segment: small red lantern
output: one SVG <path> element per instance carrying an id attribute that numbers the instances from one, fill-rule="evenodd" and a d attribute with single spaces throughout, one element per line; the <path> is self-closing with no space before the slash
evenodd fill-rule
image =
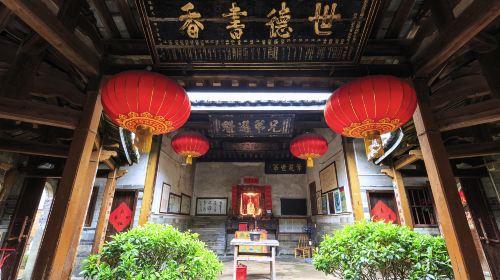
<path id="1" fill-rule="evenodd" d="M 199 157 L 207 153 L 209 149 L 209 142 L 207 138 L 200 134 L 195 132 L 184 132 L 176 135 L 171 141 L 171 145 L 174 151 L 178 154 L 186 157 L 186 164 L 191 165 L 193 157 Z"/>
<path id="2" fill-rule="evenodd" d="M 366 153 L 369 160 L 380 157 L 384 154 L 382 141 L 379 135 L 393 131 L 405 123 L 410 120 L 416 108 L 417 102 L 415 90 L 407 81 L 391 76 L 368 76 L 350 82 L 337 89 L 332 95 L 326 104 L 324 112 L 325 120 L 330 128 L 337 133 L 348 137 L 361 138 L 365 138 L 365 143 Z"/>
<path id="3" fill-rule="evenodd" d="M 313 167 L 313 159 L 318 158 L 324 155 L 328 149 L 328 143 L 323 137 L 319 135 L 306 133 L 293 139 L 290 144 L 290 151 L 294 156 L 302 159 L 307 160 L 307 167 L 309 168 Z"/>
<path id="4" fill-rule="evenodd" d="M 133 132 L 137 135 L 135 143 L 141 152 L 149 152 L 151 145 L 152 135 L 164 134 L 175 130 L 181 127 L 188 120 L 190 113 L 190 102 L 184 89 L 175 82 L 160 74 L 146 71 L 127 71 L 118 74 L 107 80 L 101 89 L 101 98 L 104 111 L 116 124 Z"/>

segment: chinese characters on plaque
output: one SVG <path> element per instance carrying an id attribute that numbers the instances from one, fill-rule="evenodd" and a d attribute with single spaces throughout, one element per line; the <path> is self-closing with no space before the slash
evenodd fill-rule
<path id="1" fill-rule="evenodd" d="M 227 213 L 227 198 L 197 198 L 196 211 L 196 215 L 226 215 Z"/>
<path id="2" fill-rule="evenodd" d="M 293 160 L 289 161 L 266 161 L 265 164 L 265 174 L 305 174 L 306 172 L 306 162 L 302 160 Z"/>
<path id="3" fill-rule="evenodd" d="M 210 128 L 209 132 L 211 137 L 264 137 L 291 137 L 293 132 L 294 114 L 256 114 L 242 115 L 236 114 L 234 115 L 209 115 L 209 124 Z"/>
<path id="4" fill-rule="evenodd" d="M 353 0 L 347 1 L 335 0 L 317 1 L 307 0 L 301 1 L 261 0 L 252 1 L 224 0 L 205 1 L 195 0 L 138 0 L 142 20 L 147 27 L 150 45 L 157 63 L 185 62 L 196 63 L 224 62 L 226 66 L 230 63 L 260 61 L 267 63 L 286 62 L 356 62 L 359 56 L 373 18 L 374 10 L 381 0 Z"/>

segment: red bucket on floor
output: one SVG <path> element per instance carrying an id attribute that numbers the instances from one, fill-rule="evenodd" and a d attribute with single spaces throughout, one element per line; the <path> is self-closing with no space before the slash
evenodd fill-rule
<path id="1" fill-rule="evenodd" d="M 239 264 L 236 269 L 236 280 L 246 280 L 247 278 L 247 267 L 248 266 Z"/>

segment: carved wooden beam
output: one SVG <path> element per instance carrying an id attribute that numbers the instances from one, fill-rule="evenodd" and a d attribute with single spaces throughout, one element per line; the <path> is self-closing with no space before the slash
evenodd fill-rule
<path id="1" fill-rule="evenodd" d="M 413 163 L 418 160 L 422 160 L 423 158 L 423 156 L 421 150 L 413 150 L 409 151 L 409 154 L 398 160 L 394 163 L 394 169 L 397 170 L 401 169 Z"/>
<path id="2" fill-rule="evenodd" d="M 15 0 L 0 0 L 6 6 L 11 10 L 28 25 L 48 42 L 78 68 L 86 74 L 91 76 L 95 76 L 99 74 L 99 64 L 100 60 L 98 56 L 69 30 L 41 1 Z"/>
<path id="3" fill-rule="evenodd" d="M 416 77 L 425 77 L 432 73 L 434 70 L 446 61 L 454 54 L 500 15 L 500 1 L 494 0 L 483 0 L 472 2 L 469 7 L 454 20 L 445 26 L 439 34 L 421 53 L 411 58 L 416 68 Z"/>
<path id="4" fill-rule="evenodd" d="M 69 146 L 63 145 L 49 144 L 32 141 L 10 138 L 0 138 L 0 151 L 24 154 L 31 155 L 43 156 L 65 158 L 68 156 Z"/>
<path id="5" fill-rule="evenodd" d="M 462 107 L 455 110 L 436 114 L 436 120 L 441 131 L 445 131 L 467 127 L 492 122 L 500 121 L 500 100 L 494 99 Z"/>
<path id="6" fill-rule="evenodd" d="M 81 114 L 81 112 L 72 109 L 25 100 L 17 100 L 0 97 L 0 118 L 32 123 L 40 124 L 64 128 L 71 129 L 75 129 L 79 122 Z"/>
<path id="7" fill-rule="evenodd" d="M 500 155 L 500 141 L 493 141 L 489 142 L 477 143 L 463 144 L 445 146 L 450 159 L 462 158 L 479 157 L 496 155 Z"/>

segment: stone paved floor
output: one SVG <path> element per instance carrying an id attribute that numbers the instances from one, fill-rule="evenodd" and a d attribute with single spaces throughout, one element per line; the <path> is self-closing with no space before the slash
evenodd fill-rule
<path id="1" fill-rule="evenodd" d="M 326 280 L 324 279 L 333 280 L 338 279 L 331 276 L 327 276 L 322 272 L 316 271 L 312 265 L 302 262 L 286 259 L 288 260 L 281 260 L 277 261 L 277 268 L 276 273 L 277 279 L 282 280 Z M 241 262 L 247 266 L 247 280 L 253 280 L 270 279 L 269 270 L 269 263 L 249 262 Z M 232 280 L 233 261 L 224 260 L 224 270 L 222 275 L 217 279 L 222 280 Z"/>

